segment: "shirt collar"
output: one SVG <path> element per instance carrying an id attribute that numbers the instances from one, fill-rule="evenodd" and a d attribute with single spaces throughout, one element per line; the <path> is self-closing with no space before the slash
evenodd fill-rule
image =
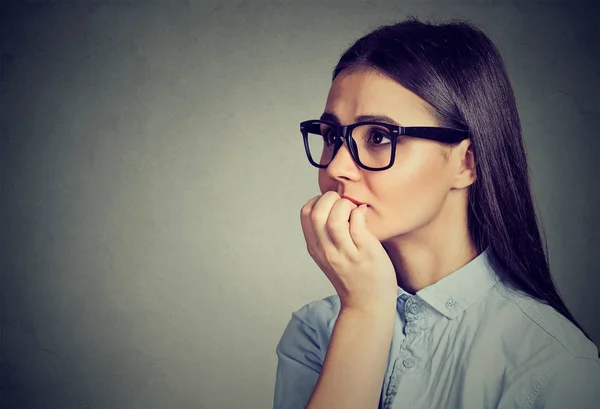
<path id="1" fill-rule="evenodd" d="M 398 286 L 398 296 L 409 297 L 417 296 L 426 303 L 445 316 L 450 319 L 454 319 L 461 315 L 463 311 L 488 290 L 495 285 L 499 278 L 494 271 L 490 263 L 488 247 L 484 251 L 468 263 L 434 283 L 418 291 L 413 295 L 409 293 L 402 288 Z"/>

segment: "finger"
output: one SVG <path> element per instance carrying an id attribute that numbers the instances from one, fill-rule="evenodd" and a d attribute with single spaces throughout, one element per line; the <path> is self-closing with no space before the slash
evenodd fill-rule
<path id="1" fill-rule="evenodd" d="M 376 237 L 366 228 L 366 216 L 369 208 L 365 205 L 361 205 L 351 211 L 349 233 L 358 251 L 374 244 L 374 241 L 378 241 Z"/>
<path id="2" fill-rule="evenodd" d="M 310 218 L 313 208 L 315 204 L 322 195 L 318 195 L 309 200 L 301 209 L 300 213 L 301 223 L 302 228 L 305 239 L 307 246 L 307 250 L 313 247 L 316 248 L 317 244 L 317 237 L 314 231 L 312 226 L 312 222 Z"/>
<path id="3" fill-rule="evenodd" d="M 326 227 L 338 250 L 350 256 L 355 256 L 358 252 L 357 248 L 349 233 L 349 220 L 352 210 L 358 206 L 347 199 L 342 198 L 334 203 L 327 220 Z"/>
<path id="4" fill-rule="evenodd" d="M 331 254 L 335 249 L 336 245 L 333 239 L 330 235 L 326 225 L 330 212 L 335 202 L 341 199 L 341 196 L 337 193 L 333 191 L 327 191 L 320 197 L 313 208 L 310 217 L 312 228 L 317 240 L 317 246 L 321 248 L 321 251 Z"/>

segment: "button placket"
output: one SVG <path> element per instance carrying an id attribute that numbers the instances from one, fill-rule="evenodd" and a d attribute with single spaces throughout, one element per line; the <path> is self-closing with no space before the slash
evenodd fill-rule
<path id="1" fill-rule="evenodd" d="M 406 357 L 402 362 L 403 366 L 408 369 L 412 368 L 416 363 L 415 359 L 411 357 Z"/>
<path id="2" fill-rule="evenodd" d="M 387 400 L 388 404 L 390 403 L 397 392 L 398 375 L 398 371 L 400 370 L 398 361 L 396 361 L 393 366 L 392 373 L 389 383 L 388 387 Z"/>

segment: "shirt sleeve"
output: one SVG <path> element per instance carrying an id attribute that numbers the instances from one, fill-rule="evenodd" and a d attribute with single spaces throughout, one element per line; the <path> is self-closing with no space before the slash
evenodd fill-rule
<path id="1" fill-rule="evenodd" d="M 546 383 L 540 389 L 533 404 L 532 409 L 595 409 L 600 408 L 600 361 L 587 358 L 569 358 L 556 365 L 554 371 L 550 374 Z"/>
<path id="2" fill-rule="evenodd" d="M 276 352 L 278 360 L 274 392 L 274 409 L 304 409 L 315 387 L 321 371 L 323 360 L 317 331 L 301 320 L 296 314 L 293 314 L 276 348 Z"/>

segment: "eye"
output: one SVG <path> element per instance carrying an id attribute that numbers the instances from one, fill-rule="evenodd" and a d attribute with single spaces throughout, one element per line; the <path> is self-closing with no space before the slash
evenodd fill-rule
<path id="1" fill-rule="evenodd" d="M 374 127 L 369 130 L 368 135 L 368 142 L 373 145 L 379 146 L 384 145 L 391 143 L 391 138 L 388 131 L 377 127 Z"/>
<path id="2" fill-rule="evenodd" d="M 323 137 L 324 141 L 326 145 L 334 145 L 337 139 L 335 133 L 332 128 L 327 127 L 322 129 L 321 133 Z"/>

